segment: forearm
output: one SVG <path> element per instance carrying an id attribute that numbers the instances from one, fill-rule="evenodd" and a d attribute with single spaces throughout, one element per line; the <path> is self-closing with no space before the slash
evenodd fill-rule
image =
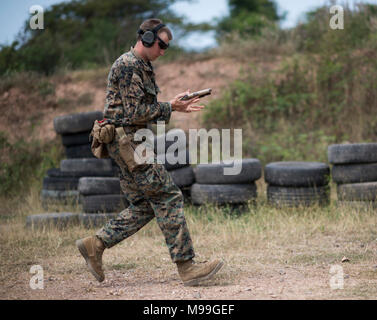
<path id="1" fill-rule="evenodd" d="M 136 99 L 127 99 L 124 104 L 124 108 L 125 112 L 124 116 L 127 122 L 131 125 L 142 125 L 148 123 L 157 123 L 157 121 L 163 121 L 166 123 L 168 123 L 170 119 L 172 110 L 170 102 L 158 102 L 150 104 L 141 103 L 141 101 Z"/>

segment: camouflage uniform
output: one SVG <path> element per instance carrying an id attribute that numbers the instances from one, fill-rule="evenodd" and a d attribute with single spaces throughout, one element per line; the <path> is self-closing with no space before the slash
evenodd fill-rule
<path id="1" fill-rule="evenodd" d="M 121 189 L 125 194 L 130 204 L 128 208 L 121 212 L 118 217 L 108 222 L 97 234 L 107 248 L 111 247 L 135 233 L 155 217 L 159 226 L 163 233 L 173 262 L 185 261 L 194 258 L 194 252 L 192 243 L 183 212 L 183 197 L 181 191 L 175 184 L 163 165 L 156 162 L 140 170 L 129 171 L 126 164 L 119 154 L 119 137 L 117 134 L 115 140 L 107 146 L 110 157 L 114 159 L 121 169 L 120 176 Z M 148 123 L 156 123 L 160 121 L 168 122 L 172 112 L 170 103 L 157 102 L 157 95 L 160 91 L 156 83 L 152 65 L 141 59 L 131 47 L 131 51 L 124 54 L 116 60 L 109 72 L 106 102 L 104 113 L 105 118 L 125 121 L 124 127 L 127 133 L 134 133 L 141 128 L 146 128 Z"/>

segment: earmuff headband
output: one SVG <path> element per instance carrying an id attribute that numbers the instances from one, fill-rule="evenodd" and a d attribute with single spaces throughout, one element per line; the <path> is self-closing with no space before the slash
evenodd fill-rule
<path id="1" fill-rule="evenodd" d="M 142 40 L 143 45 L 147 47 L 151 47 L 156 40 L 158 31 L 166 25 L 163 24 L 159 24 L 151 30 L 145 30 L 139 29 L 137 33 L 142 36 L 141 40 Z"/>

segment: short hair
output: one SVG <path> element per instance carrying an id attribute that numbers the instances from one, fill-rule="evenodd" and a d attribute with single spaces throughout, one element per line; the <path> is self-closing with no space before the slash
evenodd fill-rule
<path id="1" fill-rule="evenodd" d="M 139 29 L 145 31 L 149 30 L 153 30 L 156 26 L 163 23 L 162 20 L 154 18 L 146 20 L 140 25 Z M 166 32 L 170 41 L 171 39 L 172 41 L 173 37 L 171 30 L 166 26 L 162 28 L 156 33 L 159 34 L 163 32 Z M 137 40 L 141 40 L 142 36 L 141 34 L 137 34 Z"/>

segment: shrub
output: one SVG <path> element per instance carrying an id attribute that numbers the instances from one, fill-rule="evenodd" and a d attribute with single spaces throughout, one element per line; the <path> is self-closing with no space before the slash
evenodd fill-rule
<path id="1" fill-rule="evenodd" d="M 4 196 L 15 196 L 28 190 L 32 182 L 39 181 L 39 186 L 45 173 L 50 168 L 59 166 L 60 161 L 63 157 L 62 153 L 61 144 L 56 141 L 53 141 L 44 145 L 35 141 L 31 143 L 27 143 L 21 140 L 11 144 L 8 139 L 5 133 L 0 132 L 0 193 Z"/>
<path id="2" fill-rule="evenodd" d="M 264 161 L 291 160 L 326 160 L 326 145 L 341 141 L 358 142 L 377 141 L 377 117 L 374 116 L 377 103 L 377 52 L 376 39 L 377 23 L 376 6 L 360 6 L 354 12 L 347 9 L 348 27 L 354 29 L 346 36 L 347 31 L 331 30 L 328 26 L 328 12 L 325 7 L 309 15 L 309 21 L 289 34 L 293 37 L 291 41 L 296 43 L 296 53 L 284 56 L 279 62 L 275 62 L 278 66 L 275 71 L 267 73 L 260 67 L 253 68 L 243 78 L 232 83 L 220 98 L 211 102 L 204 113 L 204 124 L 208 127 L 243 128 L 244 146 L 244 154 L 256 156 Z M 260 52 L 260 60 L 267 56 Z"/>

